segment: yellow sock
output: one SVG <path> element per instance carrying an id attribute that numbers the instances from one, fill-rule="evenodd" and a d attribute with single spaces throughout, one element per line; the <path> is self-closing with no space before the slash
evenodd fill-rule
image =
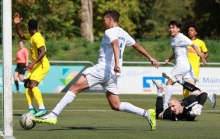
<path id="1" fill-rule="evenodd" d="M 34 87 L 33 89 L 32 87 L 32 91 L 34 96 L 37 101 L 38 105 L 42 105 L 43 103 L 43 101 L 41 93 L 38 87 Z"/>
<path id="2" fill-rule="evenodd" d="M 25 88 L 26 99 L 28 104 L 31 105 L 29 104 L 33 104 L 33 94 L 30 88 Z"/>

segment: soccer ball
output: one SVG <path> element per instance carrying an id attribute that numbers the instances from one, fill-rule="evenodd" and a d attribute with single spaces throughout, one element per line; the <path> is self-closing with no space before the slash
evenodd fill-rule
<path id="1" fill-rule="evenodd" d="M 23 129 L 28 130 L 33 129 L 31 128 L 35 127 L 36 124 L 37 123 L 32 120 L 36 117 L 31 113 L 26 113 L 22 115 L 20 119 L 20 124 Z"/>

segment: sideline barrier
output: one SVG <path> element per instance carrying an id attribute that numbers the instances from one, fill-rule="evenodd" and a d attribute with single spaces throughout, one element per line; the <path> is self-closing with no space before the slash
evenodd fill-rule
<path id="1" fill-rule="evenodd" d="M 170 67 L 163 67 L 164 62 L 160 62 L 161 66 L 157 69 L 152 66 L 123 66 L 121 75 L 118 80 L 119 94 L 156 94 L 156 87 L 153 85 L 152 80 L 153 79 L 161 81 L 163 83 L 167 82 L 162 76 L 162 72 L 170 73 L 172 69 L 173 63 L 171 63 Z M 65 63 L 69 64 L 80 63 L 83 65 L 87 64 L 94 65 L 92 62 L 88 61 L 51 61 L 51 68 L 49 72 L 43 81 L 39 85 L 40 90 L 44 93 L 55 93 L 66 92 L 70 85 L 74 84 L 80 76 L 82 72 L 87 66 L 62 66 L 64 65 L 57 66 L 53 65 L 56 64 Z M 199 80 L 196 85 L 198 85 L 204 88 L 204 89 L 213 93 L 220 94 L 220 74 L 217 74 L 220 69 L 219 67 L 202 67 L 201 65 L 200 71 L 200 75 Z M 104 91 L 100 85 L 97 85 L 85 91 L 86 92 L 102 92 Z M 173 94 L 182 94 L 182 88 L 179 84 L 175 84 L 173 88 Z M 150 62 L 124 61 L 124 64 L 134 65 L 137 64 L 151 64 Z M 23 82 L 19 82 L 20 91 L 24 94 Z M 12 79 L 13 90 L 15 90 L 14 82 Z M 15 66 L 14 64 L 12 72 L 14 72 Z M 2 85 L 2 80 L 0 80 L 0 85 Z M 212 63 L 207 63 L 207 65 L 211 65 Z M 214 63 L 216 65 L 220 64 L 220 63 Z M 0 70 L 2 70 L 2 67 L 0 67 Z M 0 78 L 2 75 L 0 72 Z"/>

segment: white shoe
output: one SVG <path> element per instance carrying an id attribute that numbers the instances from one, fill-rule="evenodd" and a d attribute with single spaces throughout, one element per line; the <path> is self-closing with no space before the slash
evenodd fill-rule
<path id="1" fill-rule="evenodd" d="M 175 83 L 176 82 L 178 81 L 175 77 L 167 73 L 163 72 L 162 75 L 163 77 L 169 80 L 170 80 Z"/>
<path id="2" fill-rule="evenodd" d="M 216 104 L 216 99 L 217 95 L 215 93 L 211 93 L 208 98 L 209 98 L 210 101 L 212 105 L 212 108 L 214 108 Z"/>
<path id="3" fill-rule="evenodd" d="M 166 86 L 162 83 L 156 80 L 152 80 L 152 82 L 156 85 L 157 89 L 161 91 L 162 93 L 163 89 L 164 91 Z"/>

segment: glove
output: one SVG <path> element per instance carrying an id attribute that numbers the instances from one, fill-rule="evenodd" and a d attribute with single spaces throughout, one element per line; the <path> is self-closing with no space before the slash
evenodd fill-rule
<path id="1" fill-rule="evenodd" d="M 201 109 L 202 111 L 203 106 L 199 104 L 195 104 L 192 108 L 190 112 L 190 116 L 193 117 L 197 116 L 201 114 Z"/>

